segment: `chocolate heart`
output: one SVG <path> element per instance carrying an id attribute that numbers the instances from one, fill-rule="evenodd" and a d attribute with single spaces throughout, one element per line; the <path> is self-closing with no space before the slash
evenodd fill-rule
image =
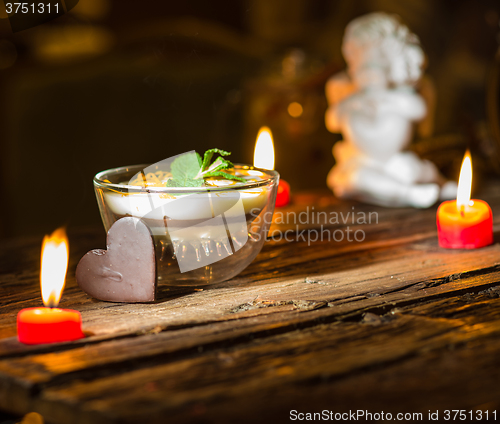
<path id="1" fill-rule="evenodd" d="M 101 300 L 116 302 L 150 302 L 155 300 L 156 284 L 155 255 L 152 237 L 148 228 L 141 220 L 133 217 L 124 217 L 115 222 L 109 230 L 107 236 L 107 250 L 98 249 L 87 252 L 80 261 L 76 270 L 76 277 L 79 287 L 90 295 Z"/>

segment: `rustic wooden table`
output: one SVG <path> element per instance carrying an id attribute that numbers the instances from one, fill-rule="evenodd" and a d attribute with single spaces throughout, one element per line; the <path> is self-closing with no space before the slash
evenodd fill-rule
<path id="1" fill-rule="evenodd" d="M 301 413 L 340 413 L 364 411 L 375 414 L 422 413 L 422 417 L 406 421 L 427 421 L 429 411 L 439 413 L 440 422 L 448 410 L 459 409 L 478 417 L 477 409 L 500 421 L 500 243 L 500 183 L 494 183 L 482 196 L 493 208 L 496 243 L 490 247 L 469 251 L 451 251 L 438 248 L 435 224 L 435 208 L 427 210 L 399 209 L 391 210 L 338 201 L 326 194 L 298 195 L 294 206 L 278 210 L 280 218 L 271 230 L 287 231 L 288 240 L 270 240 L 253 263 L 235 279 L 203 290 L 160 288 L 160 300 L 154 304 L 119 304 L 96 301 L 77 288 L 73 274 L 78 260 L 86 251 L 106 245 L 102 228 L 69 231 L 71 254 L 67 286 L 60 306 L 81 310 L 88 337 L 76 342 L 35 346 L 20 345 L 16 337 L 16 313 L 22 308 L 41 305 L 38 279 L 40 238 L 29 238 L 3 241 L 0 248 L 0 409 L 19 416 L 37 410 L 51 423 L 171 423 L 184 422 L 223 423 L 288 422 Z M 328 212 L 315 217 L 315 222 L 293 224 L 292 212 L 299 213 Z M 348 212 L 356 212 L 356 222 L 365 213 L 374 212 L 371 224 L 359 222 L 334 223 L 347 217 Z M 344 241 L 327 241 L 327 231 L 339 240 L 343 233 Z M 357 230 L 358 241 L 347 241 L 348 226 L 352 238 Z M 323 241 L 311 242 L 319 233 L 323 229 Z"/>

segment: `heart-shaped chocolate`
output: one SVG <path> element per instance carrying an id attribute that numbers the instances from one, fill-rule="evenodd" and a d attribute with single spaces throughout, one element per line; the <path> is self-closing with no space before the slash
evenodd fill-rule
<path id="1" fill-rule="evenodd" d="M 81 289 L 90 295 L 101 300 L 116 302 L 151 302 L 155 300 L 156 284 L 155 254 L 152 237 L 148 228 L 140 219 L 132 217 L 126 217 L 120 219 L 113 224 L 107 233 L 107 250 L 98 249 L 87 252 L 80 261 L 76 270 L 76 279 Z"/>

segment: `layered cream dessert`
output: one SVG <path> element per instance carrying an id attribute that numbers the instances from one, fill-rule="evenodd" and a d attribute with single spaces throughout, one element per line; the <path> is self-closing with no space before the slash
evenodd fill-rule
<path id="1" fill-rule="evenodd" d="M 103 204 L 101 211 L 106 228 L 122 217 L 131 216 L 139 218 L 148 226 L 155 240 L 157 260 L 160 279 L 167 274 L 177 274 L 177 280 L 201 279 L 211 283 L 214 279 L 213 270 L 221 264 L 215 264 L 223 259 L 227 266 L 232 255 L 237 262 L 228 266 L 236 268 L 255 255 L 252 245 L 259 243 L 257 253 L 265 238 L 261 233 L 266 222 L 270 222 L 272 212 L 268 206 L 274 206 L 276 183 L 267 173 L 248 167 L 240 166 L 222 169 L 226 172 L 206 172 L 202 181 L 178 178 L 179 174 L 160 163 L 145 168 L 128 179 L 115 174 L 112 181 L 104 179 L 104 183 L 109 183 L 106 189 L 96 189 L 98 201 Z M 266 212 L 271 215 L 265 219 Z M 171 168 L 176 169 L 173 162 Z"/>
<path id="2" fill-rule="evenodd" d="M 231 216 L 231 206 L 240 198 L 246 215 L 252 211 L 262 209 L 268 200 L 269 191 L 266 187 L 248 188 L 242 187 L 248 183 L 257 183 L 263 180 L 264 175 L 261 171 L 253 170 L 239 170 L 238 175 L 245 179 L 246 183 L 218 178 L 212 178 L 206 181 L 207 192 L 189 194 L 189 191 L 176 193 L 172 190 L 167 192 L 155 189 L 162 189 L 170 178 L 169 173 L 159 171 L 155 174 L 150 173 L 146 175 L 146 183 L 136 177 L 128 181 L 122 181 L 118 183 L 128 190 L 128 193 L 110 191 L 105 194 L 107 204 L 116 215 L 143 217 L 160 220 L 206 220 L 225 212 Z M 210 191 L 209 188 L 224 188 L 224 191 Z"/>

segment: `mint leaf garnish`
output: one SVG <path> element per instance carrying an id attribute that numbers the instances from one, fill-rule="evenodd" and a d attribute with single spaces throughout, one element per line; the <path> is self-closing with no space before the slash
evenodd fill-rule
<path id="1" fill-rule="evenodd" d="M 209 165 L 212 158 L 213 154 L 217 153 L 221 156 L 227 156 L 231 154 L 231 153 L 220 149 L 214 148 L 206 151 L 204 154 L 203 163 L 202 161 L 201 170 L 203 171 L 207 169 Z"/>
<path id="2" fill-rule="evenodd" d="M 187 181 L 195 179 L 201 165 L 201 158 L 196 152 L 190 152 L 185 154 L 181 155 L 174 160 L 171 165 L 171 172 L 174 178 L 179 185 L 180 186 L 186 186 Z"/>
<path id="3" fill-rule="evenodd" d="M 234 166 L 231 162 L 227 160 L 222 157 L 218 157 L 214 162 L 205 169 L 200 169 L 200 170 L 195 178 L 207 178 L 213 175 L 208 175 L 211 173 L 223 170 L 224 169 L 229 169 L 234 168 Z"/>
<path id="4" fill-rule="evenodd" d="M 198 153 L 187 153 L 176 158 L 172 163 L 171 168 L 172 178 L 167 181 L 166 187 L 200 187 L 204 185 L 204 179 L 212 177 L 218 177 L 243 182 L 247 182 L 242 178 L 238 177 L 233 174 L 224 171 L 234 168 L 234 165 L 222 156 L 230 156 L 230 152 L 214 148 L 205 152 L 203 161 Z M 218 153 L 220 155 L 214 162 L 210 164 L 214 154 Z"/>

